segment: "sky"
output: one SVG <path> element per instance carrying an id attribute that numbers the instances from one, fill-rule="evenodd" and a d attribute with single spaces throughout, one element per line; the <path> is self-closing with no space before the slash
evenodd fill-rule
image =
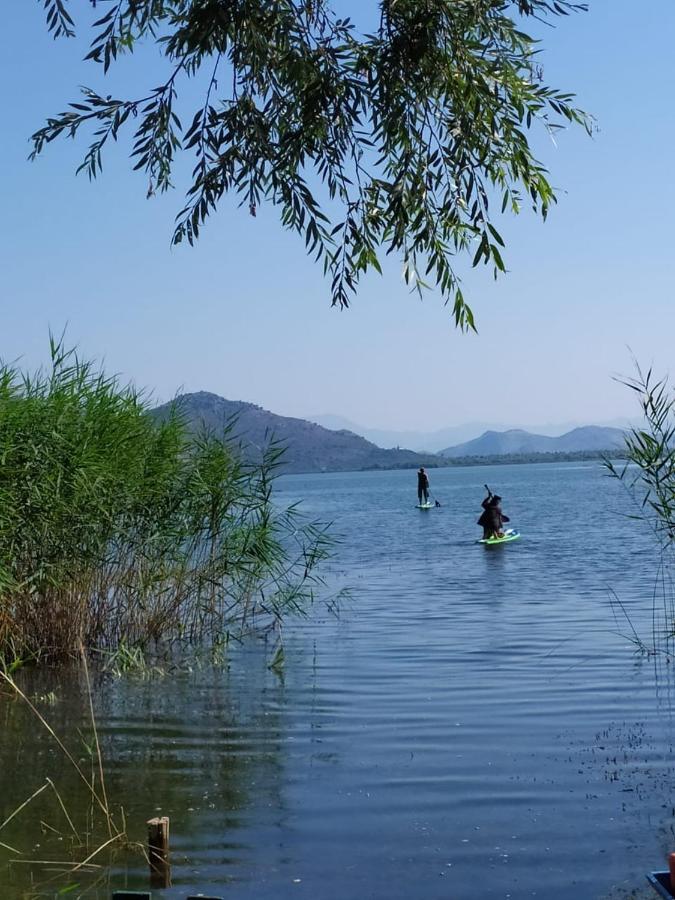
<path id="1" fill-rule="evenodd" d="M 633 359 L 665 376 L 672 370 L 674 325 L 675 121 L 673 109 L 675 6 L 671 0 L 590 0 L 590 12 L 559 19 L 556 29 L 545 29 L 542 61 L 547 82 L 576 93 L 579 105 L 594 115 L 597 128 L 592 140 L 580 130 L 536 142 L 537 153 L 550 170 L 560 198 L 545 224 L 527 212 L 505 223 L 507 274 L 494 281 L 488 268 L 466 272 L 465 292 L 477 318 L 478 334 L 459 333 L 437 291 L 420 300 L 405 287 L 398 264 L 365 280 L 349 311 L 331 309 L 329 285 L 305 254 L 302 241 L 281 229 L 274 210 L 261 210 L 255 219 L 228 201 L 204 229 L 196 247 L 170 247 L 173 218 L 183 205 L 180 189 L 147 201 L 144 177 L 130 170 L 126 140 L 105 157 L 103 177 L 93 182 L 74 174 L 86 148 L 86 140 L 56 142 L 35 162 L 28 162 L 31 132 L 77 97 L 78 84 L 103 87 L 110 93 L 156 84 L 162 63 L 153 49 L 125 63 L 106 89 L 96 65 L 82 62 L 84 43 L 49 38 L 38 0 L 4 0 L 0 50 L 0 196 L 4 213 L 0 227 L 0 300 L 3 306 L 0 355 L 31 370 L 48 360 L 48 331 L 65 332 L 82 353 L 163 401 L 182 391 L 208 390 L 231 399 L 253 402 L 279 414 L 303 417 L 331 413 L 372 428 L 431 430 L 477 420 L 535 426 L 559 422 L 589 424 L 636 417 L 636 397 L 615 379 L 633 374 Z M 340 0 L 341 10 L 362 14 L 375 0 Z M 71 0 L 71 10 L 86 14 L 86 0 Z"/>

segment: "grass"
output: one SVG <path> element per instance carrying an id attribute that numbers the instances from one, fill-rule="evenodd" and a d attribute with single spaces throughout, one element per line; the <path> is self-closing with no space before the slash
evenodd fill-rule
<path id="1" fill-rule="evenodd" d="M 58 661 L 78 654 L 79 645 L 108 659 L 116 657 L 119 670 L 137 667 L 154 653 L 197 644 L 225 645 L 230 638 L 279 623 L 287 614 L 304 610 L 314 597 L 318 564 L 329 555 L 329 542 L 324 529 L 301 519 L 297 508 L 281 509 L 273 502 L 273 483 L 282 460 L 282 449 L 271 440 L 260 464 L 246 464 L 229 428 L 220 434 L 204 431 L 192 435 L 177 410 L 161 421 L 152 415 L 146 398 L 50 338 L 51 368 L 29 375 L 8 364 L 0 365 L 0 651 L 10 669 L 29 662 Z"/>
<path id="2" fill-rule="evenodd" d="M 629 429 L 625 442 L 625 463 L 618 465 L 606 458 L 605 466 L 611 476 L 619 480 L 626 489 L 633 504 L 632 518 L 647 523 L 662 553 L 653 588 L 652 619 L 652 633 L 649 639 L 638 634 L 625 608 L 617 596 L 613 596 L 612 603 L 620 618 L 626 621 L 630 629 L 630 639 L 641 654 L 675 656 L 675 592 L 672 576 L 673 551 L 675 547 L 675 401 L 666 379 L 655 379 L 651 369 L 644 373 L 636 363 L 636 376 L 623 382 L 639 399 L 642 415 L 641 426 Z"/>

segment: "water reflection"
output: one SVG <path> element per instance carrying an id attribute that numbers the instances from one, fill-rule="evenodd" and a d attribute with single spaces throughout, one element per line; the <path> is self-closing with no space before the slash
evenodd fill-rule
<path id="1" fill-rule="evenodd" d="M 228 671 L 214 670 L 145 681 L 100 679 L 95 689 L 99 734 L 106 766 L 106 788 L 112 803 L 123 804 L 131 839 L 145 842 L 145 820 L 158 814 L 171 816 L 174 858 L 174 886 L 193 885 L 195 880 L 211 881 L 216 869 L 219 883 L 237 879 L 228 873 L 245 866 L 251 843 L 241 839 L 254 816 L 258 832 L 262 826 L 260 811 L 271 811 L 271 827 L 282 827 L 285 816 L 283 748 L 286 742 L 283 711 L 285 702 L 283 682 L 268 673 L 263 653 L 250 653 L 247 665 L 247 691 L 232 693 Z M 56 783 L 74 823 L 85 833 L 92 815 L 90 798 L 71 765 L 22 702 L 4 697 L 1 702 L 3 771 L 0 781 L 0 814 L 2 820 L 48 777 Z M 58 735 L 68 737 L 68 746 L 83 767 L 89 768 L 86 745 L 92 740 L 84 682 L 74 673 L 54 679 L 53 673 L 26 673 L 19 679 L 23 690 L 35 701 Z M 29 857 L 64 858 L 63 846 L 70 842 L 62 832 L 64 822 L 51 791 L 35 800 L 26 814 L 17 816 L 2 832 L 2 840 Z M 128 887 L 146 886 L 145 864 L 133 855 L 116 859 L 111 884 Z M 16 891 L 29 880 L 36 885 L 44 871 L 42 866 L 27 872 L 13 865 L 8 879 Z M 180 874 L 184 864 L 190 871 Z"/>
<path id="2" fill-rule="evenodd" d="M 288 478 L 285 498 L 307 497 L 310 512 L 337 521 L 345 537 L 330 575 L 332 589 L 348 583 L 353 595 L 337 620 L 322 611 L 286 630 L 283 678 L 268 670 L 269 654 L 255 643 L 233 652 L 228 666 L 143 680 L 103 678 L 94 692 L 111 797 L 125 806 L 132 838 L 143 840 L 145 819 L 160 813 L 171 817 L 174 886 L 164 894 L 171 899 L 199 891 L 255 900 L 290 897 L 388 900 L 546 896 L 548 900 L 621 896 L 621 885 L 639 889 L 645 871 L 658 866 L 673 837 L 672 668 L 661 657 L 637 658 L 614 622 L 609 588 L 615 589 L 636 628 L 651 633 L 654 556 L 649 537 L 619 518 L 615 544 L 596 529 L 597 509 L 606 508 L 608 483 L 593 467 L 523 467 L 435 472 L 434 486 L 445 505 L 422 516 L 411 507 L 409 472 Z M 0 810 L 6 815 L 48 776 L 53 777 L 81 821 L 89 806 L 69 768 L 24 708 L 5 697 L 0 700 Z M 20 673 L 27 692 L 47 697 L 39 707 L 76 744 L 78 728 L 88 740 L 86 695 L 76 677 Z M 486 479 L 509 498 L 508 513 L 524 535 L 517 544 L 487 549 L 475 544 L 476 497 Z M 0 838 L 24 851 L 56 855 L 62 842 L 49 831 L 35 835 L 36 820 L 60 827 L 52 802 L 9 824 Z M 145 865 L 137 855 L 116 858 L 109 883 L 139 889 L 147 884 Z M 0 850 L 0 879 L 8 872 L 4 897 L 19 897 L 43 873 L 5 864 L 8 854 Z M 536 517 L 552 497 L 560 511 L 559 522 Z M 92 888 L 85 896 L 107 896 L 103 889 Z"/>

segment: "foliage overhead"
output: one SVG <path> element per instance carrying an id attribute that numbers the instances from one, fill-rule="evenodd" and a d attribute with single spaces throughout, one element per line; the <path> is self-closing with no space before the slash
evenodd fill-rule
<path id="1" fill-rule="evenodd" d="M 379 27 L 363 35 L 351 20 L 338 16 L 333 0 L 112 0 L 104 3 L 89 0 L 102 14 L 92 24 L 89 58 L 108 71 L 123 54 L 159 47 L 168 67 L 164 82 L 129 99 L 82 88 L 82 98 L 33 134 L 33 157 L 58 136 L 75 136 L 84 125 L 93 128 L 93 138 L 80 168 L 93 178 L 101 172 L 103 147 L 131 126 L 133 167 L 148 174 L 150 194 L 170 188 L 177 156 L 182 152 L 194 156 L 191 184 L 172 239 L 194 243 L 205 221 L 227 192 L 235 195 L 252 216 L 266 200 L 279 208 L 282 225 L 301 234 L 308 250 L 330 278 L 333 305 L 347 307 L 364 272 L 380 270 L 383 254 L 401 256 L 405 281 L 419 292 L 434 284 L 453 309 L 457 326 L 475 327 L 462 292 L 454 257 L 469 251 L 475 267 L 482 263 L 504 272 L 503 241 L 495 225 L 495 210 L 518 212 L 526 201 L 544 217 L 555 197 L 546 169 L 534 156 L 527 136 L 535 122 L 549 130 L 575 122 L 589 129 L 589 119 L 573 105 L 573 96 L 546 85 L 538 60 L 539 42 L 522 30 L 528 19 L 549 23 L 586 5 L 569 0 L 378 0 Z M 74 36 L 75 26 L 66 0 L 42 0 L 53 36 Z M 197 108 L 179 107 L 179 91 L 187 80 L 196 80 L 201 88 Z"/>

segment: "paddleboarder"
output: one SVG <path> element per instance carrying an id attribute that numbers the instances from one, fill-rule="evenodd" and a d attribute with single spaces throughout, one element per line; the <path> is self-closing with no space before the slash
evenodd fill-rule
<path id="1" fill-rule="evenodd" d="M 503 524 L 510 521 L 509 517 L 504 514 L 501 509 L 501 496 L 492 493 L 487 485 L 485 485 L 488 495 L 482 502 L 483 512 L 477 522 L 478 525 L 483 527 L 483 539 L 500 538 L 504 536 L 503 529 Z"/>
<path id="2" fill-rule="evenodd" d="M 423 466 L 417 471 L 418 483 L 418 501 L 420 506 L 428 503 L 429 491 L 429 479 Z"/>

